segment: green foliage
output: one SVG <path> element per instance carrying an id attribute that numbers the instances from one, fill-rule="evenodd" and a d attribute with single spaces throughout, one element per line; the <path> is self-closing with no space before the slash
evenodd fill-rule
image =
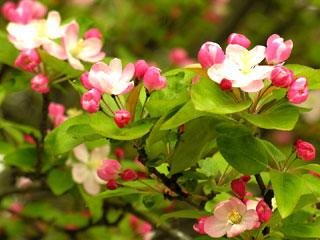
<path id="1" fill-rule="evenodd" d="M 295 76 L 298 77 L 302 76 L 306 78 L 308 81 L 308 87 L 311 91 L 312 90 L 320 89 L 320 69 L 314 69 L 310 67 L 302 65 L 296 64 L 289 64 L 284 66 L 294 71 Z"/>
<path id="2" fill-rule="evenodd" d="M 74 186 L 74 184 L 71 173 L 69 170 L 66 170 L 54 169 L 50 171 L 48 175 L 47 180 L 48 185 L 54 194 L 59 195 L 60 195 L 64 193 Z"/>
<path id="3" fill-rule="evenodd" d="M 204 211 L 192 210 L 179 210 L 181 211 L 177 211 L 161 215 L 161 216 L 158 221 L 158 225 L 160 225 L 166 221 L 167 220 L 173 218 L 181 218 L 196 219 L 200 218 L 200 217 L 208 215 L 208 213 Z"/>
<path id="4" fill-rule="evenodd" d="M 29 172 L 34 170 L 37 160 L 36 150 L 34 146 L 29 146 L 31 147 L 24 147 L 16 150 L 7 154 L 4 158 L 4 162 L 9 165 L 17 167 L 24 171 Z"/>

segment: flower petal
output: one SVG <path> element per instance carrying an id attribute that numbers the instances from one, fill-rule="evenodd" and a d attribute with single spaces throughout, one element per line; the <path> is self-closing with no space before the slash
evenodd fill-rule
<path id="1" fill-rule="evenodd" d="M 216 238 L 221 237 L 226 234 L 229 229 L 231 228 L 230 224 L 228 224 L 228 222 L 221 221 L 216 218 L 215 216 L 211 216 L 206 219 L 204 225 L 204 232 L 210 236 Z"/>
<path id="2" fill-rule="evenodd" d="M 78 55 L 79 58 L 85 61 L 88 61 L 86 60 L 88 57 L 95 56 L 101 51 L 102 47 L 102 42 L 100 39 L 94 38 L 90 38 L 85 40 L 84 39 L 83 45 L 83 49 Z"/>
<path id="3" fill-rule="evenodd" d="M 251 209 L 253 210 L 248 210 L 245 215 L 244 215 L 242 220 L 243 224 L 245 224 L 247 230 L 250 230 L 256 227 L 256 225 L 259 221 L 259 218 L 255 209 Z"/>
<path id="4" fill-rule="evenodd" d="M 87 149 L 85 145 L 84 144 L 80 144 L 82 145 L 79 145 L 73 149 L 73 152 L 76 158 L 82 162 L 84 163 L 88 162 L 89 158 L 89 154 Z"/>
<path id="5" fill-rule="evenodd" d="M 250 64 L 251 66 L 255 66 L 259 64 L 261 62 L 262 62 L 265 57 L 265 52 L 266 48 L 264 46 L 258 45 L 257 46 L 250 50 L 251 59 L 250 60 Z"/>
<path id="6" fill-rule="evenodd" d="M 71 51 L 76 45 L 78 43 L 79 27 L 78 23 L 74 21 L 73 21 L 66 27 L 66 31 L 64 37 L 63 36 L 65 46 L 67 50 L 67 51 Z"/>
<path id="7" fill-rule="evenodd" d="M 49 38 L 54 39 L 61 37 L 63 34 L 63 32 L 60 26 L 61 20 L 61 18 L 59 12 L 55 11 L 52 11 L 48 13 L 48 15 L 46 23 L 46 32 Z"/>
<path id="8" fill-rule="evenodd" d="M 232 225 L 230 229 L 227 232 L 227 237 L 230 238 L 235 237 L 242 233 L 242 232 L 246 231 L 246 226 L 243 224 L 236 224 Z"/>
<path id="9" fill-rule="evenodd" d="M 261 80 L 257 80 L 259 81 L 253 81 L 248 85 L 240 88 L 243 90 L 243 91 L 251 93 L 257 92 L 261 90 L 264 86 L 264 82 Z"/>
<path id="10" fill-rule="evenodd" d="M 86 179 L 89 173 L 87 172 L 89 171 L 85 164 L 79 163 L 75 163 L 77 164 L 73 164 L 72 171 L 72 175 L 73 179 L 75 182 L 80 184 L 84 182 Z"/>
<path id="11" fill-rule="evenodd" d="M 110 152 L 110 145 L 105 145 L 105 146 L 97 148 L 94 149 L 91 153 L 90 159 L 93 160 L 103 160 L 107 158 Z"/>
<path id="12" fill-rule="evenodd" d="M 134 74 L 135 70 L 134 64 L 130 63 L 128 64 L 127 64 L 122 73 L 121 77 L 121 81 L 128 82 L 132 79 Z"/>
<path id="13" fill-rule="evenodd" d="M 67 55 L 63 47 L 53 41 L 47 41 L 47 42 L 43 44 L 43 48 L 51 55 L 59 59 L 63 60 L 67 59 Z"/>
<path id="14" fill-rule="evenodd" d="M 86 192 L 91 195 L 95 195 L 99 193 L 100 191 L 100 184 L 96 181 L 94 176 L 90 174 L 89 174 L 86 180 L 84 181 L 83 185 Z"/>

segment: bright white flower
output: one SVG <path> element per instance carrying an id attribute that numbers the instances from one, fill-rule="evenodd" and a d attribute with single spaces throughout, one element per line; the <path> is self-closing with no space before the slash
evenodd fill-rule
<path id="1" fill-rule="evenodd" d="M 72 176 L 74 181 L 79 184 L 83 184 L 84 189 L 87 193 L 91 195 L 97 195 L 100 191 L 100 184 L 106 183 L 100 179 L 97 175 L 97 170 L 100 166 L 103 160 L 107 158 L 107 157 L 110 152 L 110 146 L 108 145 L 99 148 L 95 148 L 90 154 L 85 146 L 86 145 L 82 144 L 74 148 L 73 152 L 78 162 L 73 162 L 75 161 L 70 162 L 72 169 Z"/>
<path id="2" fill-rule="evenodd" d="M 273 70 L 273 66 L 259 66 L 258 64 L 264 60 L 265 56 L 265 46 L 256 46 L 250 51 L 239 45 L 231 44 L 226 47 L 226 57 L 223 63 L 214 65 L 208 69 L 208 74 L 211 80 L 220 83 L 224 79 L 230 80 L 232 82 L 232 86 L 241 88 L 244 92 L 256 92 L 262 89 L 264 86 L 263 80 L 269 78 L 272 70 Z"/>
<path id="3" fill-rule="evenodd" d="M 62 46 L 53 41 L 54 40 L 62 37 L 64 33 L 64 27 L 60 26 L 61 18 L 58 12 L 54 11 L 50 11 L 48 15 L 47 19 L 36 20 L 32 20 L 30 23 L 26 24 L 12 23 L 8 23 L 7 30 L 9 34 L 9 39 L 14 45 L 17 49 L 21 50 L 32 49 L 37 48 L 41 46 L 50 54 L 60 59 L 66 59 L 66 55 L 64 50 Z"/>
<path id="4" fill-rule="evenodd" d="M 105 53 L 101 52 L 102 46 L 102 40 L 98 38 L 79 39 L 79 27 L 78 23 L 74 21 L 67 26 L 65 34 L 63 38 L 63 43 L 67 57 L 69 62 L 72 67 L 79 70 L 83 70 L 85 68 L 80 61 L 81 60 L 88 62 L 97 62 L 101 60 L 105 57 Z"/>

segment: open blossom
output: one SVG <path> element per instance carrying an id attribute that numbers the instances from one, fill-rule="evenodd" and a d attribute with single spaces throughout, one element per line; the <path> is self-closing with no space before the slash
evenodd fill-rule
<path id="1" fill-rule="evenodd" d="M 64 33 L 64 27 L 60 26 L 61 19 L 59 13 L 55 11 L 51 11 L 48 15 L 47 19 L 33 20 L 27 24 L 12 23 L 8 23 L 7 30 L 9 34 L 9 40 L 18 50 L 34 49 L 42 46 L 48 53 L 60 59 L 66 59 L 64 48 L 58 44 L 54 40 L 62 37 Z"/>
<path id="2" fill-rule="evenodd" d="M 167 81 L 165 77 L 161 76 L 161 71 L 159 68 L 153 67 L 149 67 L 145 74 L 144 75 L 143 79 L 144 85 L 147 89 L 149 93 L 156 90 L 160 90 L 166 87 L 167 85 Z"/>
<path id="3" fill-rule="evenodd" d="M 114 95 L 118 95 L 127 93 L 133 88 L 134 84 L 132 80 L 134 73 L 135 69 L 133 64 L 129 63 L 123 70 L 122 68 L 122 64 L 120 59 L 115 58 L 110 61 L 109 65 L 102 62 L 98 62 L 91 67 L 89 74 L 89 81 L 91 85 L 102 93 L 106 93 Z"/>
<path id="4" fill-rule="evenodd" d="M 20 68 L 26 71 L 31 72 L 35 71 L 38 66 L 40 65 L 41 61 L 41 59 L 39 55 L 36 50 L 32 49 L 28 49 L 30 50 L 25 50 L 21 51 L 15 61 L 15 66 Z"/>
<path id="5" fill-rule="evenodd" d="M 300 139 L 295 142 L 295 147 L 297 152 L 297 156 L 303 160 L 306 161 L 311 161 L 315 159 L 316 150 L 314 146 L 310 143 Z"/>
<path id="6" fill-rule="evenodd" d="M 265 46 L 257 46 L 250 50 L 250 51 L 243 47 L 235 44 L 227 45 L 226 52 L 226 56 L 224 61 L 220 64 L 215 64 L 211 66 L 208 70 L 208 74 L 210 79 L 220 84 L 223 79 L 227 79 L 232 82 L 232 87 L 237 87 L 241 88 L 244 92 L 256 92 L 262 89 L 264 86 L 263 80 L 269 78 L 274 66 L 263 66 L 257 65 L 262 62 L 265 56 Z"/>
<path id="7" fill-rule="evenodd" d="M 231 199 L 219 203 L 216 207 L 214 211 L 214 216 L 209 217 L 205 220 L 204 227 L 204 231 L 210 236 L 215 238 L 219 238 L 227 234 L 227 237 L 235 237 L 247 230 L 251 230 L 255 228 L 259 222 L 259 219 L 256 211 L 252 209 L 248 210 L 246 205 L 243 202 L 236 198 L 231 198 Z"/>
<path id="8" fill-rule="evenodd" d="M 100 184 L 105 183 L 98 177 L 97 172 L 98 168 L 101 166 L 103 159 L 106 159 L 110 151 L 110 146 L 106 145 L 102 147 L 96 148 L 89 153 L 85 145 L 82 144 L 74 148 L 73 152 L 75 157 L 78 161 L 77 162 L 71 161 L 72 171 L 72 176 L 74 181 L 79 184 L 83 184 L 84 190 L 89 194 L 94 195 L 100 192 Z"/>
<path id="9" fill-rule="evenodd" d="M 291 85 L 287 93 L 287 97 L 290 103 L 299 104 L 307 100 L 308 96 L 308 84 L 307 79 L 303 77 L 298 77 Z"/>
<path id="10" fill-rule="evenodd" d="M 267 43 L 267 47 L 265 52 L 267 64 L 276 64 L 281 63 L 288 59 L 291 53 L 293 47 L 293 43 L 291 39 L 286 41 L 278 35 L 277 34 L 273 34 L 268 38 Z"/>
<path id="11" fill-rule="evenodd" d="M 40 19 L 44 17 L 47 11 L 47 9 L 44 5 L 37 1 L 33 0 L 20 0 L 18 4 L 14 3 L 15 2 L 7 1 L 2 7 L 2 13 L 4 17 L 5 18 L 9 21 L 11 22 L 25 24 L 29 23 L 31 20 L 36 19 Z"/>
<path id="12" fill-rule="evenodd" d="M 102 40 L 96 37 L 92 37 L 85 39 L 79 39 L 79 24 L 74 21 L 67 26 L 62 40 L 67 58 L 69 62 L 72 67 L 78 70 L 83 70 L 84 67 L 80 60 L 87 62 L 96 62 L 101 60 L 105 57 L 105 53 L 101 52 L 102 46 Z"/>
<path id="13" fill-rule="evenodd" d="M 31 79 L 31 86 L 32 90 L 41 93 L 48 93 L 50 89 L 49 88 L 48 83 L 49 85 L 49 81 L 47 77 L 42 74 L 39 74 L 37 75 Z"/>

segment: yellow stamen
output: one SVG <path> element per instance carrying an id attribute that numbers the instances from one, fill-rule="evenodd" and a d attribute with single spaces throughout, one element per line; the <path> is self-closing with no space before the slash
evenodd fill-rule
<path id="1" fill-rule="evenodd" d="M 228 216 L 229 221 L 234 224 L 240 224 L 242 220 L 242 217 L 240 213 L 236 210 L 232 210 Z"/>

